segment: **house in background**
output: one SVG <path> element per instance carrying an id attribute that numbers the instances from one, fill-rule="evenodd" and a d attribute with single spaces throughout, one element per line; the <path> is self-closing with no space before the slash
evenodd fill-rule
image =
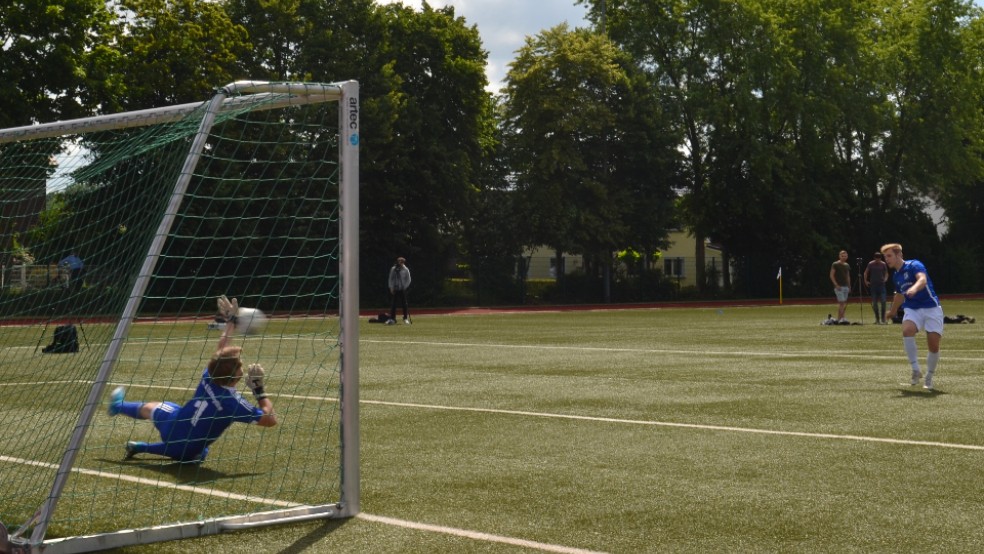
<path id="1" fill-rule="evenodd" d="M 664 274 L 677 280 L 681 287 L 696 286 L 696 262 L 695 239 L 689 232 L 678 230 L 669 232 L 669 247 L 661 251 L 660 261 Z M 709 269 L 715 269 L 719 285 L 723 285 L 722 275 L 723 259 L 721 248 L 717 245 L 705 240 L 705 267 Z"/>
<path id="2" fill-rule="evenodd" d="M 659 252 L 659 256 L 654 262 L 666 275 L 675 279 L 681 287 L 696 286 L 696 261 L 694 239 L 688 232 L 678 230 L 669 232 L 668 242 L 671 246 Z M 538 247 L 527 251 L 524 255 L 529 264 L 527 279 L 557 279 L 557 261 L 555 252 L 546 247 Z M 705 267 L 716 268 L 718 279 L 721 280 L 722 257 L 721 248 L 707 241 L 705 245 Z M 583 268 L 583 258 L 578 255 L 565 255 L 562 261 L 564 271 L 568 274 L 576 272 Z"/>

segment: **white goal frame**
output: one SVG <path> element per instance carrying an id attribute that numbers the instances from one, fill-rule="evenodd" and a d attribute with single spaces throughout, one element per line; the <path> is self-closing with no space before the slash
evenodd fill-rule
<path id="1" fill-rule="evenodd" d="M 12 533 L 0 526 L 0 554 L 52 554 L 84 552 L 215 534 L 235 530 L 318 519 L 352 517 L 360 512 L 359 423 L 359 182 L 360 111 L 359 84 L 355 81 L 331 83 L 303 83 L 240 81 L 221 87 L 207 104 L 207 110 L 187 154 L 156 236 L 144 259 L 143 264 L 66 448 L 47 499 L 31 520 Z M 217 114 L 240 107 L 244 102 L 255 103 L 259 94 L 277 98 L 258 109 L 273 109 L 296 105 L 338 101 L 339 186 L 339 309 L 341 464 L 340 500 L 317 506 L 290 506 L 281 510 L 102 534 L 45 540 L 47 528 L 73 468 L 78 453 L 92 421 L 98 411 L 114 367 L 173 222 Z M 203 102 L 0 130 L 0 144 L 102 130 L 131 128 L 175 121 L 203 107 Z"/>

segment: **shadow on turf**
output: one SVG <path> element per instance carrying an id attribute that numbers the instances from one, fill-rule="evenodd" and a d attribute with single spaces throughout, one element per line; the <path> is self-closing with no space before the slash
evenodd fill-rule
<path id="1" fill-rule="evenodd" d="M 277 554 L 298 554 L 307 552 L 330 534 L 347 523 L 351 519 L 332 519 L 320 524 L 305 535 L 299 538 L 292 544 L 277 552 Z"/>
<path id="2" fill-rule="evenodd" d="M 938 389 L 926 390 L 920 387 L 914 387 L 906 385 L 902 385 L 900 388 L 900 398 L 911 398 L 932 399 L 938 396 L 949 394 Z"/>
<path id="3" fill-rule="evenodd" d="M 191 485 L 229 479 L 258 476 L 263 473 L 254 472 L 228 473 L 189 463 L 184 463 L 162 460 L 145 460 L 135 459 L 126 461 L 102 459 L 105 463 L 117 463 L 121 465 L 138 467 L 169 475 L 175 479 L 175 484 L 186 485 Z"/>

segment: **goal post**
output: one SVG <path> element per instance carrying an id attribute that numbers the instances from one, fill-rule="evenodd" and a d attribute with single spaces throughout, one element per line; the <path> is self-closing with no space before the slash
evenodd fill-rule
<path id="1" fill-rule="evenodd" d="M 82 552 L 310 519 L 354 516 L 360 511 L 358 383 L 358 210 L 359 92 L 357 83 L 275 83 L 243 81 L 226 85 L 206 102 L 3 130 L 0 138 L 0 374 L 0 552 Z M 267 390 L 276 412 L 277 426 L 232 425 L 212 444 L 203 462 L 189 463 L 150 454 L 131 456 L 126 443 L 165 441 L 151 421 L 107 413 L 108 391 L 121 386 L 129 402 L 189 402 L 227 324 L 217 315 L 216 297 L 225 294 L 271 316 L 261 334 L 230 336 L 231 344 L 242 347 L 243 367 L 255 362 L 267 368 Z M 246 401 L 253 400 L 244 383 L 238 388 Z"/>

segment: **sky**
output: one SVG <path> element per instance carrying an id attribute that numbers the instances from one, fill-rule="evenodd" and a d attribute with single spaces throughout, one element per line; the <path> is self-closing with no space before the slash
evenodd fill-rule
<path id="1" fill-rule="evenodd" d="M 508 65 L 515 57 L 515 52 L 522 47 L 527 36 L 533 36 L 544 30 L 565 22 L 572 28 L 589 26 L 584 19 L 586 10 L 584 5 L 575 5 L 575 0 L 428 0 L 428 4 L 434 8 L 453 6 L 456 17 L 464 17 L 468 25 L 476 25 L 481 36 L 483 47 L 489 53 L 487 71 L 490 92 L 497 92 L 504 86 L 503 81 L 508 70 Z M 422 7 L 422 0 L 375 0 L 380 4 L 400 3 L 418 10 Z"/>

